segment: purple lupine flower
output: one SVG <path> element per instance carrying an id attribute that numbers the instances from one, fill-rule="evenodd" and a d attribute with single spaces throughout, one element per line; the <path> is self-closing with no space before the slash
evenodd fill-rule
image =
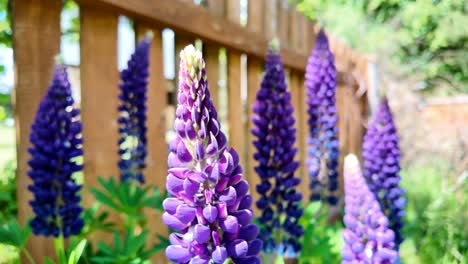
<path id="1" fill-rule="evenodd" d="M 164 200 L 163 205 L 164 209 L 163 220 L 168 227 L 177 231 L 169 236 L 171 245 L 166 249 L 166 255 L 172 262 L 196 264 L 222 263 L 229 258 L 235 263 L 261 263 L 257 255 L 262 247 L 262 242 L 256 238 L 259 231 L 257 226 L 251 223 L 253 213 L 251 209 L 252 197 L 248 194 L 249 184 L 242 177 L 242 169 L 239 164 L 239 157 L 234 149 L 228 149 L 225 135 L 220 129 L 220 124 L 209 92 L 204 61 L 201 53 L 190 44 L 180 53 L 179 90 L 175 124 L 176 138 L 170 145 L 170 153 L 168 159 L 169 168 L 166 185 L 167 190 L 171 197 Z"/>
<path id="2" fill-rule="evenodd" d="M 361 263 L 372 263 L 387 264 L 396 263 L 398 258 L 398 254 L 395 248 L 394 236 L 394 232 L 388 227 L 389 221 L 383 213 L 379 204 L 374 195 L 369 189 L 362 175 L 358 159 L 355 155 L 351 154 L 345 158 L 344 171 L 345 205 L 345 214 L 344 219 L 345 228 L 343 231 L 344 245 L 342 253 L 342 264 Z"/>
<path id="3" fill-rule="evenodd" d="M 403 240 L 402 233 L 402 229 L 404 225 L 403 218 L 405 214 L 404 210 L 406 203 L 404 196 L 405 192 L 399 185 L 400 181 L 399 170 L 400 152 L 398 144 L 399 139 L 397 133 L 390 108 L 385 97 L 381 102 L 378 110 L 365 135 L 363 146 L 364 172 L 364 176 L 367 180 L 371 191 L 375 194 L 379 201 L 385 214 L 388 218 L 390 222 L 390 227 L 395 233 L 397 249 Z"/>
<path id="4" fill-rule="evenodd" d="M 30 202 L 35 216 L 29 224 L 36 235 L 61 237 L 66 237 L 80 233 L 84 223 L 81 217 L 82 209 L 80 202 L 81 198 L 78 192 L 81 188 L 72 177 L 73 173 L 80 171 L 83 167 L 77 163 L 76 158 L 82 155 L 81 123 L 78 118 L 79 110 L 74 107 L 74 102 L 65 66 L 59 64 L 55 66 L 53 79 L 45 96 L 38 109 L 31 129 L 30 140 L 32 145 L 29 149 L 31 156 L 29 163 L 30 169 L 28 174 L 32 180 L 29 190 L 33 193 L 33 198 Z"/>
<path id="5" fill-rule="evenodd" d="M 311 201 L 324 200 L 333 205 L 335 205 L 338 201 L 336 194 L 338 187 L 339 143 L 337 122 L 338 120 L 336 104 L 336 71 L 334 63 L 334 57 L 330 50 L 327 37 L 323 31 L 320 31 L 318 35 L 311 55 L 308 60 L 308 64 L 306 68 L 305 81 L 307 96 L 308 112 L 309 116 L 308 121 L 309 126 L 308 155 L 306 163 L 310 179 L 310 187 L 312 191 Z"/>
<path id="6" fill-rule="evenodd" d="M 145 160 L 147 152 L 147 144 L 146 131 L 147 133 L 146 120 L 147 82 L 149 62 L 149 52 L 152 37 L 148 35 L 138 44 L 128 63 L 127 68 L 121 72 L 120 94 L 119 95 L 120 103 L 118 108 L 120 115 L 119 120 L 118 118 L 120 138 L 118 143 L 120 148 L 119 151 L 120 159 L 118 164 L 120 169 L 120 179 L 124 182 L 137 181 L 143 184 L 144 180 L 143 169 L 146 167 Z"/>
<path id="7" fill-rule="evenodd" d="M 256 138 L 253 142 L 256 149 L 254 158 L 258 163 L 255 169 L 261 180 L 260 184 L 255 187 L 261 198 L 256 203 L 257 207 L 263 212 L 259 220 L 263 225 L 259 236 L 263 241 L 265 252 L 269 253 L 275 250 L 280 254 L 289 257 L 295 257 L 300 253 L 301 247 L 299 239 L 303 234 L 303 230 L 298 221 L 302 214 L 302 210 L 299 205 L 303 196 L 295 190 L 301 179 L 293 176 L 298 166 L 298 162 L 294 161 L 297 150 L 294 146 L 296 138 L 294 125 L 293 108 L 291 102 L 291 94 L 287 88 L 283 66 L 278 48 L 273 41 L 266 55 L 265 73 L 253 107 L 255 115 L 251 118 L 255 126 L 251 132 Z M 274 240 L 280 238 L 279 242 Z"/>

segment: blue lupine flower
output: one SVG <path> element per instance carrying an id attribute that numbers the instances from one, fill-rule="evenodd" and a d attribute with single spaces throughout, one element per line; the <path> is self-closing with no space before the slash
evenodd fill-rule
<path id="1" fill-rule="evenodd" d="M 381 102 L 378 110 L 365 135 L 363 147 L 364 171 L 364 176 L 367 180 L 371 191 L 375 194 L 379 201 L 385 214 L 388 218 L 390 222 L 390 228 L 395 232 L 397 249 L 403 240 L 402 233 L 402 229 L 404 225 L 403 218 L 405 214 L 404 210 L 406 203 L 404 196 L 404 191 L 399 185 L 401 179 L 398 174 L 400 169 L 399 163 L 400 159 L 400 150 L 398 144 L 399 139 L 397 133 L 390 108 L 385 97 Z"/>
<path id="2" fill-rule="evenodd" d="M 370 263 L 389 264 L 396 263 L 398 256 L 396 249 L 394 232 L 389 228 L 389 221 L 383 213 L 379 204 L 372 192 L 369 189 L 362 175 L 358 160 L 355 155 L 350 154 L 345 159 L 344 169 L 345 205 L 345 214 L 344 219 L 345 228 L 343 232 L 344 244 L 342 255 L 342 264 L 361 263 Z"/>
<path id="3" fill-rule="evenodd" d="M 72 177 L 73 173 L 80 171 L 83 167 L 77 163 L 76 158 L 82 155 L 81 123 L 78 118 L 79 110 L 75 108 L 65 66 L 56 64 L 52 82 L 45 97 L 40 104 L 33 123 L 30 138 L 32 146 L 29 150 L 31 157 L 29 162 L 30 168 L 28 174 L 32 180 L 29 190 L 33 193 L 33 198 L 30 202 L 35 216 L 29 224 L 36 235 L 61 237 L 66 237 L 80 233 L 84 223 L 80 216 L 82 209 L 80 205 L 81 198 L 79 192 L 81 188 Z"/>
<path id="4" fill-rule="evenodd" d="M 204 60 L 201 52 L 196 50 L 192 44 L 180 52 L 179 86 L 178 101 L 174 126 L 177 135 L 171 144 L 168 160 L 169 169 L 166 184 L 167 191 L 172 196 L 164 200 L 163 205 L 164 209 L 163 220 L 168 227 L 177 231 L 169 236 L 170 243 L 165 252 L 168 259 L 176 263 L 185 264 L 222 264 L 228 261 L 239 264 L 259 264 L 260 260 L 257 255 L 261 251 L 262 243 L 257 237 L 259 231 L 257 225 L 251 223 L 253 216 L 251 208 L 252 196 L 248 194 L 249 185 L 242 175 L 242 168 L 239 164 L 239 157 L 234 149 L 227 147 L 226 137 L 220 128 L 216 110 L 210 97 Z"/>
<path id="5" fill-rule="evenodd" d="M 253 142 L 256 149 L 254 158 L 258 163 L 255 169 L 261 180 L 260 184 L 255 187 L 261 197 L 256 203 L 258 208 L 263 212 L 259 220 L 262 224 L 260 235 L 264 242 L 264 250 L 268 253 L 277 250 L 279 254 L 289 257 L 295 257 L 300 253 L 301 247 L 299 239 L 303 234 L 303 230 L 298 221 L 302 214 L 302 209 L 298 206 L 303 196 L 295 190 L 301 179 L 293 176 L 298 166 L 298 162 L 294 161 L 297 150 L 294 146 L 296 138 L 294 125 L 293 108 L 291 102 L 291 94 L 287 88 L 283 66 L 278 49 L 272 46 L 267 53 L 265 67 L 265 72 L 260 89 L 257 93 L 253 111 L 255 115 L 251 118 L 255 126 L 251 132 L 256 138 Z"/>
<path id="6" fill-rule="evenodd" d="M 312 193 L 310 198 L 312 201 L 323 200 L 335 206 L 338 201 L 336 194 L 338 187 L 339 144 L 338 137 L 336 98 L 336 71 L 334 63 L 334 57 L 330 50 L 327 37 L 323 31 L 320 31 L 317 37 L 316 42 L 306 68 L 305 81 L 309 117 L 308 121 L 310 137 L 308 141 L 308 155 L 306 164 L 311 182 L 310 186 Z"/>
<path id="7" fill-rule="evenodd" d="M 118 164 L 120 169 L 120 177 L 122 182 L 133 181 L 144 182 L 143 169 L 146 167 L 145 160 L 147 152 L 147 144 L 146 131 L 147 133 L 146 120 L 147 82 L 149 62 L 149 51 L 151 43 L 151 37 L 147 36 L 138 44 L 135 51 L 128 62 L 127 68 L 121 72 L 120 96 L 119 94 L 120 104 L 118 108 L 121 117 L 118 119 L 120 138 L 118 143 L 120 148 L 119 152 L 120 156 L 120 160 Z"/>

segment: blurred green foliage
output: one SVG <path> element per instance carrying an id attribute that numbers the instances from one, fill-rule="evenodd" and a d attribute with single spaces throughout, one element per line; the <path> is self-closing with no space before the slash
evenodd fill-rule
<path id="1" fill-rule="evenodd" d="M 363 51 L 381 55 L 385 61 L 389 61 L 386 57 L 392 60 L 393 70 L 406 74 L 424 81 L 420 87 L 433 92 L 436 87 L 438 92 L 449 94 L 468 92 L 468 65 L 467 61 L 468 55 L 468 20 L 468 3 L 463 0 L 423 0 L 417 1 L 395 0 L 291 0 L 298 4 L 298 9 L 339 37 L 344 39 L 348 44 L 355 48 Z"/>
<path id="2" fill-rule="evenodd" d="M 16 218 L 17 211 L 16 194 L 16 179 L 15 175 L 16 169 L 16 162 L 12 161 L 8 161 L 3 168 L 0 168 L 0 219 L 0 223 L 4 223 Z"/>
<path id="3" fill-rule="evenodd" d="M 405 234 L 406 239 L 401 249 L 403 259 L 411 260 L 404 263 L 417 263 L 412 255 L 416 253 L 419 259 L 419 263 L 468 263 L 468 217 L 468 172 L 452 178 L 443 165 L 432 167 L 412 167 L 402 172 L 402 185 L 406 189 L 408 201 Z"/>

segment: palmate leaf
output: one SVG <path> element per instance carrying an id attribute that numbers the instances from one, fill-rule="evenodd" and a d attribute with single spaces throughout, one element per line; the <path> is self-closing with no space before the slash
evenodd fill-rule
<path id="1" fill-rule="evenodd" d="M 12 246 L 20 249 L 24 248 L 28 240 L 31 233 L 31 229 L 28 223 L 23 229 L 16 220 L 12 220 L 5 225 L 0 227 L 0 243 Z"/>
<path id="2" fill-rule="evenodd" d="M 100 177 L 98 181 L 101 187 L 90 189 L 97 201 L 118 212 L 137 218 L 143 218 L 142 209 L 146 207 L 149 207 L 162 212 L 162 202 L 166 195 L 167 194 L 162 195 L 158 189 L 150 186 L 142 187 L 133 183 L 123 182 L 117 182 L 111 177 L 107 180 Z"/>

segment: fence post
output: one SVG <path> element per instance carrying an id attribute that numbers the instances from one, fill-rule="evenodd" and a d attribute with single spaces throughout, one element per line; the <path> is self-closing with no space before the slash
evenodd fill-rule
<path id="1" fill-rule="evenodd" d="M 13 42 L 15 69 L 15 78 L 14 101 L 16 130 L 17 176 L 17 190 L 18 218 L 20 224 L 25 225 L 32 214 L 29 202 L 33 195 L 27 190 L 31 182 L 27 174 L 29 167 L 27 163 L 30 157 L 27 150 L 30 146 L 29 139 L 30 129 L 35 113 L 40 101 L 45 94 L 52 77 L 54 58 L 60 52 L 60 16 L 62 4 L 60 0 L 14 0 L 12 2 Z M 28 244 L 28 248 L 34 259 L 41 260 L 37 263 L 42 263 L 43 256 L 53 257 L 55 253 L 51 250 L 52 240 L 36 236 L 32 236 Z"/>

